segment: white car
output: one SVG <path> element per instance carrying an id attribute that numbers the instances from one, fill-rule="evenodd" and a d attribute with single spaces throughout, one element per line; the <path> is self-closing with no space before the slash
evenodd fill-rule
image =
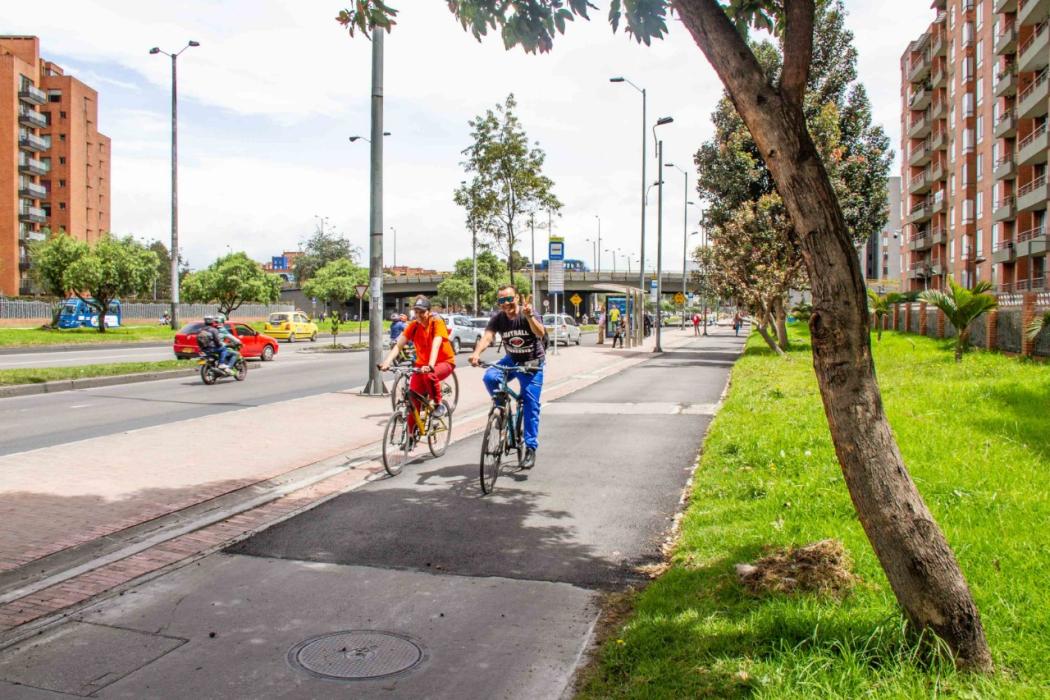
<path id="1" fill-rule="evenodd" d="M 573 343 L 580 346 L 581 338 L 581 331 L 574 318 L 566 314 L 544 314 L 543 319 L 543 323 L 547 331 L 548 343 L 554 343 L 556 337 L 558 343 L 566 345 Z"/>
<path id="2" fill-rule="evenodd" d="M 459 353 L 464 347 L 475 348 L 485 329 L 477 329 L 469 317 L 458 314 L 439 314 L 445 323 L 449 333 L 449 337 L 455 353 Z"/>

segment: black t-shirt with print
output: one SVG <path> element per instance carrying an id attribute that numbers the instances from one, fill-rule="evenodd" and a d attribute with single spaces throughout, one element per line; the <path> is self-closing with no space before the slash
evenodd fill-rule
<path id="1" fill-rule="evenodd" d="M 521 364 L 533 360 L 543 360 L 545 356 L 544 345 L 542 339 L 536 336 L 528 320 L 524 315 L 519 313 L 514 319 L 509 318 L 506 313 L 501 311 L 490 319 L 486 329 L 500 334 L 506 351 L 516 364 Z"/>

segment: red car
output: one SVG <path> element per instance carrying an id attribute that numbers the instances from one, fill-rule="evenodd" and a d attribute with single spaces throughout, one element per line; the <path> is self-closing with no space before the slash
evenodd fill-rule
<path id="1" fill-rule="evenodd" d="M 243 344 L 239 349 L 245 359 L 257 358 L 266 361 L 272 360 L 278 351 L 278 343 L 274 338 L 259 333 L 246 324 L 227 322 L 224 327 L 233 335 L 240 339 Z M 178 359 L 184 359 L 197 357 L 199 353 L 196 335 L 204 325 L 202 321 L 186 324 L 175 336 L 174 343 L 174 353 Z"/>

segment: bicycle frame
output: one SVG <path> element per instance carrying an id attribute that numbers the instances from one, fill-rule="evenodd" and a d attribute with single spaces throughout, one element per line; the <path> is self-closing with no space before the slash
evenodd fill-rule
<path id="1" fill-rule="evenodd" d="M 402 411 L 407 411 L 406 420 L 410 415 L 420 435 L 424 435 L 428 432 L 426 419 L 429 415 L 429 409 L 424 415 L 417 407 L 417 401 L 419 406 L 429 406 L 431 401 L 430 397 L 422 395 L 410 388 L 408 380 L 401 382 L 401 399 L 399 403 Z M 397 372 L 410 376 L 416 372 L 415 368 L 408 369 L 392 368 Z"/>

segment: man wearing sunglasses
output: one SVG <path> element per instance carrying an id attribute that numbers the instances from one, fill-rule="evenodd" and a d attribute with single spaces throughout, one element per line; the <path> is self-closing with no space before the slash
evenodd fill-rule
<path id="1" fill-rule="evenodd" d="M 524 417 L 523 433 L 526 450 L 522 467 L 528 469 L 535 465 L 535 453 L 538 446 L 538 439 L 540 412 L 540 397 L 543 380 L 543 364 L 545 359 L 544 342 L 546 331 L 541 319 L 534 315 L 530 296 L 519 304 L 519 296 L 515 286 L 507 285 L 497 291 L 497 302 L 502 310 L 491 318 L 482 337 L 470 357 L 471 365 L 478 366 L 482 352 L 494 342 L 496 333 L 500 334 L 507 353 L 497 364 L 504 366 L 516 366 L 528 364 L 539 368 L 534 372 L 514 372 L 509 378 L 518 380 Z M 483 381 L 490 395 L 498 389 L 501 381 L 500 372 L 494 368 L 488 370 L 484 376 Z"/>

